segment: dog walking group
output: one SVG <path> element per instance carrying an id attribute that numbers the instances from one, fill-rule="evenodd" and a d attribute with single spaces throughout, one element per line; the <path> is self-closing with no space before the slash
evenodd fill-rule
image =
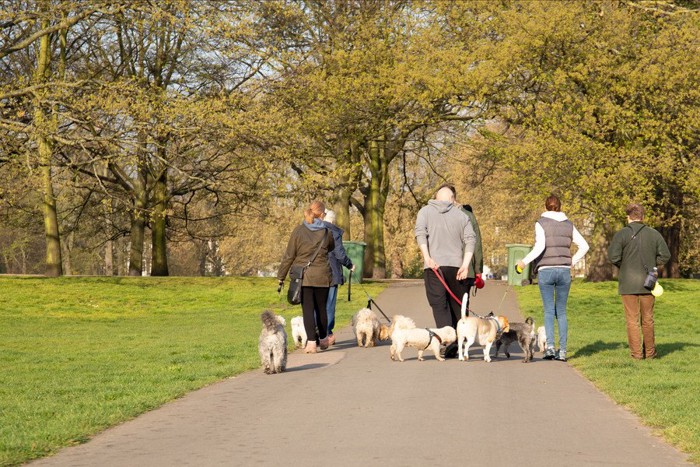
<path id="1" fill-rule="evenodd" d="M 446 347 L 456 342 L 460 361 L 469 361 L 469 349 L 474 344 L 483 346 L 484 361 L 491 362 L 491 348 L 495 343 L 495 356 L 502 347 L 506 357 L 510 359 L 509 346 L 516 341 L 526 354 L 522 362 L 530 362 L 537 347 L 544 352 L 544 326 L 535 331 L 535 322 L 530 316 L 522 323 L 510 322 L 505 316 L 497 316 L 492 313 L 486 316 L 479 316 L 473 313 L 469 317 L 466 304 L 468 300 L 463 296 L 461 310 L 461 317 L 456 327 L 426 328 L 417 327 L 415 321 L 410 317 L 398 314 L 393 316 L 389 325 L 382 323 L 378 315 L 369 308 L 362 308 L 352 317 L 352 327 L 358 347 L 368 348 L 376 346 L 381 341 L 390 341 L 390 359 L 403 362 L 402 352 L 407 347 L 415 348 L 418 354 L 417 361 L 424 361 L 423 355 L 426 350 L 431 350 L 437 361 L 445 361 L 444 354 Z M 268 375 L 284 371 L 287 359 L 287 337 L 284 318 L 267 310 L 261 316 L 263 327 L 259 340 L 259 350 L 264 372 Z M 305 348 L 308 339 L 301 315 L 291 319 L 291 333 L 295 348 Z"/>
<path id="2" fill-rule="evenodd" d="M 531 263 L 537 275 L 544 312 L 544 326 L 537 329 L 531 316 L 521 323 L 509 323 L 506 317 L 491 314 L 483 317 L 469 312 L 470 289 L 483 287 L 481 276 L 483 258 L 479 228 L 470 207 L 456 202 L 456 189 L 450 185 L 442 185 L 432 200 L 417 213 L 415 237 L 423 258 L 425 292 L 436 323 L 435 328 L 418 328 L 411 318 L 395 314 L 389 326 L 380 323 L 378 316 L 368 307 L 356 312 L 352 322 L 358 346 L 372 347 L 379 341 L 391 339 L 390 358 L 403 362 L 402 352 L 406 346 L 418 349 L 418 360 L 423 360 L 423 352 L 430 349 L 438 360 L 457 357 L 462 361 L 469 359 L 469 348 L 475 343 L 484 346 L 484 361 L 491 361 L 490 348 L 496 343 L 496 356 L 502 346 L 507 358 L 509 344 L 517 341 L 525 353 L 524 362 L 531 362 L 536 343 L 546 360 L 567 361 L 567 302 L 572 280 L 572 269 L 590 249 L 585 239 L 561 210 L 561 201 L 553 194 L 545 199 L 545 210 L 535 224 L 535 243 L 530 253 L 515 265 L 519 271 Z M 342 229 L 323 221 L 326 214 L 325 205 L 315 200 L 304 213 L 305 219 L 292 233 L 278 272 L 279 292 L 288 273 L 299 287 L 303 316 L 292 319 L 292 332 L 296 346 L 304 346 L 304 353 L 313 353 L 333 345 L 335 339 L 332 333 L 338 284 L 342 284 L 341 266 L 354 268 L 342 248 Z M 658 232 L 642 224 L 643 208 L 633 202 L 626 209 L 628 225 L 615 235 L 608 254 L 610 261 L 620 269 L 619 288 L 625 310 L 630 351 L 633 358 L 654 358 L 653 303 L 659 289 L 656 279 L 658 270 L 669 258 L 668 248 Z M 268 312 L 262 314 L 264 327 L 260 337 L 261 357 L 266 373 L 283 371 L 286 360 L 286 336 L 283 319 Z M 555 321 L 560 345 L 555 350 Z M 571 251 L 572 243 L 578 247 L 574 255 Z M 275 354 L 283 346 L 282 356 Z M 640 314 L 643 343 L 640 337 Z"/>

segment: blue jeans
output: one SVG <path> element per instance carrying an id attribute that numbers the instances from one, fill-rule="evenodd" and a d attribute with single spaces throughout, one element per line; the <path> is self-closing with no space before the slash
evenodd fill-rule
<path id="1" fill-rule="evenodd" d="M 569 268 L 561 267 L 555 267 L 551 268 L 540 269 L 538 273 L 539 278 L 538 281 L 544 309 L 544 318 L 546 334 L 546 342 L 547 348 L 554 348 L 554 320 L 556 316 L 558 324 L 560 350 L 566 351 L 567 343 L 568 324 L 567 320 L 566 309 L 567 301 L 571 284 L 571 273 Z"/>
<path id="2" fill-rule="evenodd" d="M 328 334 L 332 334 L 335 322 L 335 315 L 338 287 L 339 286 L 335 285 L 330 287 L 326 306 L 328 323 Z"/>

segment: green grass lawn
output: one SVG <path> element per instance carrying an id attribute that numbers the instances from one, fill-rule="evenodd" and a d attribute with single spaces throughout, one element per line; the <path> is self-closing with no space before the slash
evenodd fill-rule
<path id="1" fill-rule="evenodd" d="M 572 286 L 567 311 L 569 327 L 568 338 L 568 362 L 617 402 L 637 414 L 648 426 L 652 427 L 668 441 L 690 455 L 693 462 L 700 463 L 700 280 L 667 280 L 661 279 L 665 292 L 656 302 L 655 311 L 655 333 L 658 358 L 653 360 L 633 361 L 628 350 L 624 314 L 616 282 L 590 283 L 575 281 Z M 537 286 L 517 287 L 519 304 L 524 316 L 533 316 L 538 326 L 543 324 L 541 300 Z"/>
<path id="2" fill-rule="evenodd" d="M 52 453 L 65 446 L 83 442 L 96 433 L 203 386 L 260 366 L 256 343 L 261 328 L 260 313 L 269 308 L 289 319 L 302 313 L 300 307 L 287 305 L 285 298 L 277 296 L 275 279 L 249 278 L 48 278 L 3 277 L 0 281 L 0 372 L 0 465 L 13 465 Z M 353 313 L 366 304 L 366 296 L 362 290 L 353 288 L 352 302 L 347 302 L 347 289 L 343 286 L 339 292 L 336 328 L 348 324 Z M 374 297 L 385 286 L 366 282 L 362 287 Z"/>

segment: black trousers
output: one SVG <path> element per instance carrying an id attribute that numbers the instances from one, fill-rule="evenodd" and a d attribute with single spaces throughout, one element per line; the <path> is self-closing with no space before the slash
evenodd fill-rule
<path id="1" fill-rule="evenodd" d="M 461 307 L 451 296 L 432 269 L 424 269 L 424 281 L 428 302 L 432 309 L 437 328 L 448 326 L 456 327 L 457 323 L 461 317 Z M 464 294 L 469 294 L 473 280 L 468 279 L 457 281 L 456 276 L 459 268 L 453 267 L 441 266 L 439 270 L 448 286 L 455 296 L 461 300 Z"/>
<path id="2" fill-rule="evenodd" d="M 329 287 L 306 287 L 302 286 L 302 306 L 304 326 L 306 331 L 308 340 L 324 339 L 327 335 L 328 321 L 326 305 L 329 292 Z M 316 327 L 318 328 L 318 334 L 317 336 Z"/>

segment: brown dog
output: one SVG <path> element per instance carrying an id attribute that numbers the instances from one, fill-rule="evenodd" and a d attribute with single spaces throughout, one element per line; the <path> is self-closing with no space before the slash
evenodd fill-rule
<path id="1" fill-rule="evenodd" d="M 468 350 L 470 346 L 475 343 L 484 346 L 484 359 L 487 363 L 491 361 L 490 352 L 491 347 L 497 338 L 501 333 L 509 331 L 509 324 L 507 318 L 502 316 L 472 317 L 466 317 L 466 310 L 467 298 L 466 293 L 462 301 L 461 318 L 457 324 L 457 338 L 459 361 L 469 360 Z M 463 346 L 466 342 L 466 348 Z"/>

